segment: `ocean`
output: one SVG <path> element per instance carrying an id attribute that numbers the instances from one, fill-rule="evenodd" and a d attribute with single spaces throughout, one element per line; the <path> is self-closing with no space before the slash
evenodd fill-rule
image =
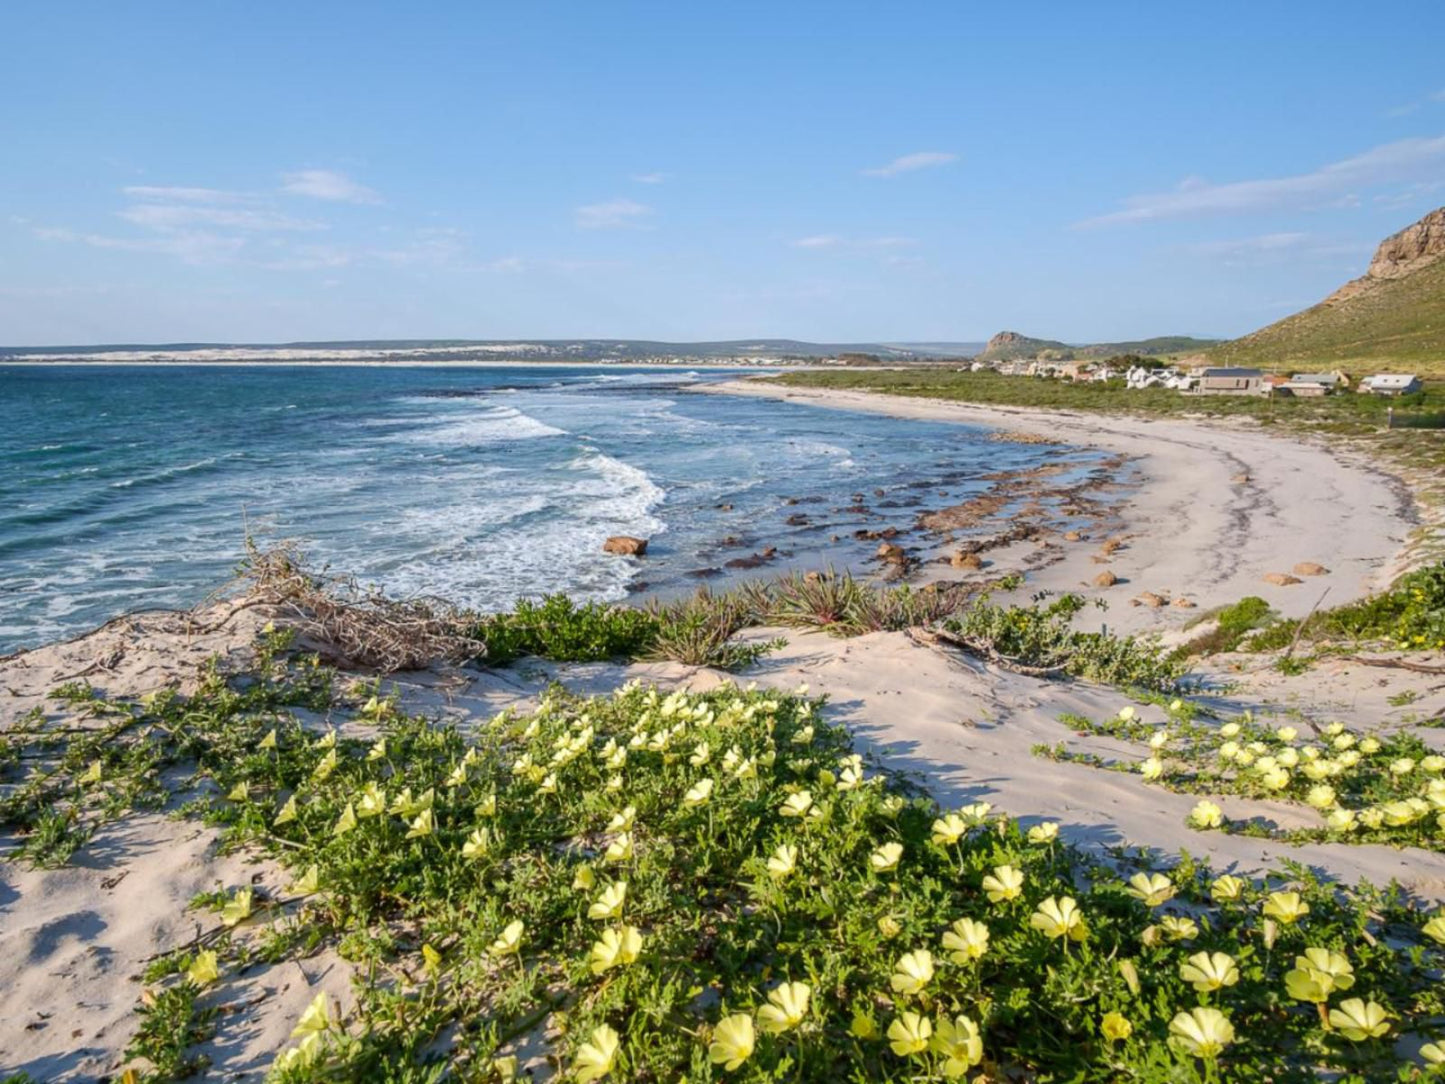
<path id="1" fill-rule="evenodd" d="M 1031 467 L 1058 449 L 989 441 L 985 430 L 695 391 L 703 382 L 737 377 L 736 371 L 628 370 L 584 367 L 186 366 L 0 366 L 0 653 L 74 634 L 126 611 L 195 605 L 234 574 L 247 532 L 260 543 L 294 539 L 313 561 L 399 596 L 433 595 L 482 610 L 504 609 L 519 597 L 562 591 L 607 601 L 647 592 L 666 595 L 792 568 L 864 568 L 879 543 L 854 539 L 855 530 L 911 526 L 917 515 L 982 491 L 987 473 Z M 600 552 L 613 533 L 651 538 L 645 560 L 623 559 Z M 773 560 L 748 573 L 727 564 L 775 547 Z M 1092 454 L 1075 451 L 1070 461 L 1086 472 Z M 849 511 L 857 494 L 867 499 L 868 513 Z"/>

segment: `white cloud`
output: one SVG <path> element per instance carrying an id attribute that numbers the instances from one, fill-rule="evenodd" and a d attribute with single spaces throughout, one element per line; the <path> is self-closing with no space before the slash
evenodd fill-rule
<path id="1" fill-rule="evenodd" d="M 1356 200 L 1359 188 L 1409 181 L 1445 162 L 1445 136 L 1430 138 L 1413 138 L 1382 145 L 1304 174 L 1215 185 L 1196 178 L 1188 179 L 1171 192 L 1134 196 L 1125 200 L 1125 209 L 1086 220 L 1079 226 L 1099 226 L 1177 218 L 1241 213 L 1282 208 L 1303 209 L 1339 199 Z"/>
<path id="2" fill-rule="evenodd" d="M 918 243 L 916 239 L 902 236 L 885 236 L 873 238 L 850 239 L 838 235 L 826 234 L 800 238 L 789 242 L 790 247 L 809 249 L 837 248 L 841 247 L 867 249 L 893 249 L 913 246 Z"/>
<path id="3" fill-rule="evenodd" d="M 376 204 L 382 202 L 380 195 L 372 189 L 354 181 L 342 173 L 325 170 L 304 170 L 282 174 L 283 184 L 281 190 L 285 193 L 330 201 L 363 204 Z"/>
<path id="4" fill-rule="evenodd" d="M 891 177 L 904 173 L 948 164 L 958 160 L 958 155 L 945 152 L 916 152 L 896 158 L 884 166 L 862 170 L 863 175 L 878 177 Z"/>
<path id="5" fill-rule="evenodd" d="M 668 179 L 668 175 L 661 172 L 648 172 L 650 173 L 634 174 L 631 178 L 634 182 L 651 185 L 662 184 Z"/>
<path id="6" fill-rule="evenodd" d="M 156 253 L 172 256 L 188 264 L 196 265 L 229 262 L 246 244 L 243 238 L 222 236 L 200 232 L 192 232 L 157 238 L 122 238 L 55 228 L 37 228 L 34 232 L 37 237 L 43 240 L 67 243 L 77 243 L 96 248 L 122 251 Z"/>
<path id="7" fill-rule="evenodd" d="M 816 235 L 797 239 L 789 243 L 793 247 L 811 249 L 817 249 L 834 247 L 842 243 L 842 239 L 834 235 Z"/>
<path id="8" fill-rule="evenodd" d="M 180 231 L 205 226 L 261 232 L 278 231 L 313 231 L 327 228 L 325 223 L 299 219 L 277 212 L 253 209 L 237 209 L 162 203 L 143 203 L 118 212 L 118 216 L 134 224 L 164 232 Z"/>
<path id="9" fill-rule="evenodd" d="M 1312 261 L 1341 258 L 1365 258 L 1374 250 L 1374 242 L 1350 242 L 1320 237 L 1306 232 L 1274 232 L 1249 237 L 1208 241 L 1188 246 L 1189 251 L 1220 261 L 1227 266 L 1255 266 L 1272 265 L 1296 261 Z"/>
<path id="10" fill-rule="evenodd" d="M 172 202 L 199 203 L 230 203 L 248 201 L 255 198 L 246 193 L 199 187 L 173 186 L 129 186 L 122 189 L 123 194 L 133 199 Z"/>
<path id="11" fill-rule="evenodd" d="M 1219 240 L 1200 243 L 1195 247 L 1197 251 L 1207 254 L 1218 255 L 1238 255 L 1248 253 L 1271 252 L 1301 248 L 1313 240 L 1313 235 L 1303 232 L 1276 232 L 1247 238 Z"/>
<path id="12" fill-rule="evenodd" d="M 636 227 L 652 212 L 650 207 L 625 198 L 618 198 L 600 203 L 580 206 L 575 211 L 575 219 L 578 227 L 586 229 L 596 229 Z"/>

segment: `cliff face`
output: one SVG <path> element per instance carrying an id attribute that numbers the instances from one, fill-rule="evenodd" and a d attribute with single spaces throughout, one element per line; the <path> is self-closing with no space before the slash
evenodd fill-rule
<path id="1" fill-rule="evenodd" d="M 1346 284 L 1325 300 L 1324 304 L 1332 305 L 1355 298 L 1384 282 L 1405 277 L 1445 257 L 1445 206 L 1431 212 L 1415 223 L 1384 240 L 1379 246 L 1365 275 Z"/>

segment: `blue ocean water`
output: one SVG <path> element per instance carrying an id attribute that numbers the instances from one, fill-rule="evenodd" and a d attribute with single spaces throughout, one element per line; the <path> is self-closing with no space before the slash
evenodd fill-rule
<path id="1" fill-rule="evenodd" d="M 692 589 L 704 574 L 738 575 L 726 563 L 772 545 L 780 553 L 767 572 L 790 567 L 859 567 L 878 545 L 852 539 L 855 530 L 888 522 L 907 528 L 918 512 L 956 502 L 983 487 L 982 474 L 1039 462 L 1039 448 L 987 441 L 981 429 L 695 392 L 697 384 L 737 373 L 539 367 L 119 366 L 0 366 L 0 653 L 75 633 L 128 610 L 192 605 L 226 580 L 239 562 L 247 530 L 260 540 L 297 539 L 312 558 L 397 595 L 430 594 L 482 609 L 504 608 L 517 598 L 559 590 L 613 601 L 641 588 L 664 593 Z M 645 561 L 603 555 L 601 542 L 614 533 L 652 538 Z M 866 494 L 873 515 L 846 512 L 854 493 Z"/>

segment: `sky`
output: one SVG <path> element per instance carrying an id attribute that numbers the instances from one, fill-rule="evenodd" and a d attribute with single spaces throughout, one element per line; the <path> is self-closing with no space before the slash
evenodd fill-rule
<path id="1" fill-rule="evenodd" d="M 638 338 L 700 340 L 787 337 L 829 342 L 977 341 L 1003 329 L 1079 343 L 1169 334 L 1236 336 L 1313 303 L 1365 269 L 1377 241 L 1445 202 L 1445 2 L 1409 0 L 1154 4 L 1140 2 L 892 3 L 366 2 L 10 0 L 0 10 L 0 345 L 244 342 L 389 338 Z"/>

